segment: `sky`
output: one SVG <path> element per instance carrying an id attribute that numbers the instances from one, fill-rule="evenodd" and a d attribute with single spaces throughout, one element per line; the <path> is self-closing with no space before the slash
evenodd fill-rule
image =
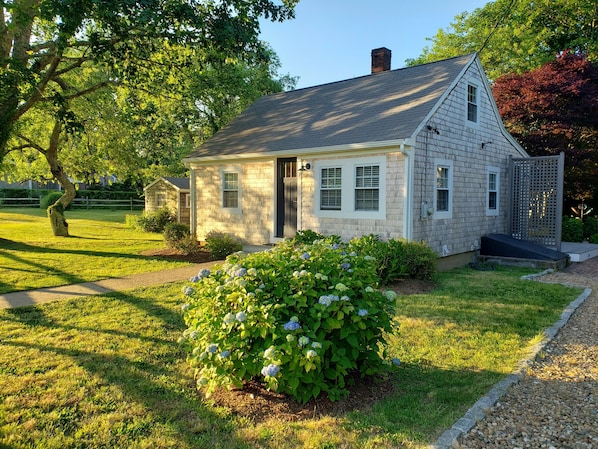
<path id="1" fill-rule="evenodd" d="M 470 12 L 485 5 L 489 0 L 300 0 L 296 8 L 296 18 L 282 23 L 261 21 L 261 39 L 269 43 L 280 59 L 282 66 L 278 74 L 299 77 L 296 88 L 308 87 L 370 74 L 371 68 L 371 49 L 386 47 L 392 51 L 391 69 L 405 68 L 405 59 L 418 57 L 431 42 L 425 39 L 435 36 L 439 29 L 447 29 L 459 13 Z"/>

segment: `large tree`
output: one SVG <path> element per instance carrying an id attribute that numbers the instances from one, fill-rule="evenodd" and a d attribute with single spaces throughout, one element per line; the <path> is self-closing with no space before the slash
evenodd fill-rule
<path id="1" fill-rule="evenodd" d="M 436 35 L 429 39 L 432 45 L 425 47 L 419 57 L 407 61 L 409 65 L 424 63 L 477 51 L 490 79 L 494 79 L 509 73 L 522 73 L 539 67 L 545 63 L 554 60 L 554 55 L 566 50 L 570 50 L 587 55 L 590 61 L 598 61 L 598 0 L 495 0 L 470 13 L 466 12 L 456 16 L 454 21 L 447 29 L 439 29 Z"/>
<path id="2" fill-rule="evenodd" d="M 552 62 L 546 64 L 540 68 L 520 75 L 515 74 L 502 76 L 494 82 L 493 93 L 506 127 L 531 156 L 555 155 L 564 152 L 566 156 L 565 181 L 565 198 L 568 206 L 576 205 L 580 200 L 598 199 L 598 66 L 591 63 L 582 55 L 566 52 Z"/>
<path id="3" fill-rule="evenodd" d="M 49 211 L 55 235 L 69 235 L 63 211 L 75 196 L 75 190 L 58 157 L 58 152 L 68 135 L 81 130 L 81 124 L 72 106 L 78 99 L 87 98 L 99 90 L 114 84 L 136 86 L 155 81 L 157 71 L 152 68 L 161 67 L 163 79 L 172 67 L 185 66 L 197 53 L 176 53 L 182 60 L 172 61 L 165 49 L 170 44 L 192 49 L 202 49 L 200 60 L 206 64 L 217 64 L 233 59 L 252 61 L 264 54 L 258 39 L 260 17 L 282 20 L 291 17 L 297 0 L 282 0 L 281 5 L 271 0 L 0 0 L 0 163 L 12 149 L 31 149 L 43 154 L 53 176 L 64 186 L 65 194 Z M 26 135 L 24 131 L 36 126 L 46 127 L 46 133 Z M 51 121 L 35 125 L 35 114 L 54 117 Z M 10 147 L 9 142 L 17 136 L 19 145 Z"/>

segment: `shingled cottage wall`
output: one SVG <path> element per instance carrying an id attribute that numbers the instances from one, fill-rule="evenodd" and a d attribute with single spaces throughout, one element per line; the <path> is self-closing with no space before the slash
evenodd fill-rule
<path id="1" fill-rule="evenodd" d="M 252 244 L 269 244 L 273 220 L 272 212 L 273 196 L 274 162 L 257 162 L 255 163 L 246 163 L 237 166 L 233 165 L 205 166 L 195 170 L 197 214 L 197 239 L 203 242 L 207 234 L 213 231 L 231 234 L 241 238 L 244 242 Z M 229 211 L 222 208 L 222 169 L 240 172 L 241 186 L 240 200 L 241 204 L 241 213 Z"/>
<path id="2" fill-rule="evenodd" d="M 490 233 L 507 233 L 508 201 L 508 156 L 522 157 L 504 136 L 494 114 L 476 66 L 472 66 L 428 123 L 438 130 L 440 135 L 426 128 L 416 137 L 416 145 L 414 203 L 416 210 L 414 223 L 413 240 L 424 240 L 440 255 L 453 255 L 478 249 L 481 236 Z M 432 207 L 435 193 L 435 158 L 453 160 L 453 188 L 452 219 L 421 219 L 421 205 L 424 200 Z M 500 168 L 499 216 L 486 216 L 487 186 L 487 166 L 494 166 Z M 478 111 L 478 128 L 466 126 L 467 82 L 476 82 L 480 96 Z"/>
<path id="3" fill-rule="evenodd" d="M 302 229 L 310 229 L 328 235 L 332 234 L 339 235 L 344 240 L 349 240 L 353 237 L 372 234 L 378 235 L 384 240 L 395 238 L 401 238 L 403 234 L 403 211 L 405 194 L 405 157 L 400 153 L 381 154 L 386 156 L 386 193 L 380 196 L 386 200 L 386 219 L 373 219 L 323 218 L 316 215 L 316 210 L 315 171 L 301 172 L 301 189 L 302 193 L 301 202 L 301 221 L 300 225 Z M 313 167 L 317 161 L 334 161 L 342 158 L 336 157 L 324 157 L 309 160 Z M 345 157 L 341 159 L 353 159 L 358 162 L 359 156 L 349 158 Z M 379 154 L 367 154 L 368 157 L 381 155 Z"/>

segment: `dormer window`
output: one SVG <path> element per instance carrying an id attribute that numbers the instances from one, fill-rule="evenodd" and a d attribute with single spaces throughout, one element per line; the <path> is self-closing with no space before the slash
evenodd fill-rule
<path id="1" fill-rule="evenodd" d="M 468 122 L 473 123 L 478 123 L 478 90 L 477 86 L 468 83 L 467 90 L 467 118 Z"/>

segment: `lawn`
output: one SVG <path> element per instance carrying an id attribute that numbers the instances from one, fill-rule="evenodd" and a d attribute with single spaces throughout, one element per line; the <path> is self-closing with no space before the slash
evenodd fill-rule
<path id="1" fill-rule="evenodd" d="M 390 353 L 403 361 L 389 381 L 395 387 L 369 406 L 359 406 L 360 398 L 352 398 L 357 408 L 334 414 L 311 410 L 295 422 L 278 415 L 243 416 L 210 400 L 201 399 L 195 389 L 191 371 L 177 342 L 183 330 L 181 283 L 48 304 L 40 306 L 0 311 L 0 448 L 298 448 L 423 448 L 432 442 L 496 382 L 512 371 L 546 329 L 557 320 L 562 310 L 581 290 L 518 279 L 525 270 L 501 268 L 494 271 L 455 270 L 437 276 L 434 291 L 397 298 L 400 332 L 391 339 Z"/>
<path id="2" fill-rule="evenodd" d="M 5 208 L 0 210 L 0 294 L 15 291 L 72 284 L 145 272 L 150 272 L 185 265 L 185 263 L 141 255 L 143 251 L 165 247 L 162 235 L 136 231 L 125 226 L 125 215 L 137 212 L 121 211 L 91 211 L 81 210 L 67 211 L 66 215 L 71 237 L 54 237 L 45 211 L 38 209 L 21 209 Z"/>

